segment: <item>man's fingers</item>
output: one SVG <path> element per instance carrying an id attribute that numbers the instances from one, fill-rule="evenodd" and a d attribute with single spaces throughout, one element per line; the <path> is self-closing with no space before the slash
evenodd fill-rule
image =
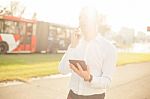
<path id="1" fill-rule="evenodd" d="M 72 64 L 70 64 L 70 68 L 75 72 L 79 74 L 80 73 L 78 69 Z"/>
<path id="2" fill-rule="evenodd" d="M 88 65 L 87 68 L 88 73 L 90 73 L 90 70 Z"/>
<path id="3" fill-rule="evenodd" d="M 77 65 L 79 69 L 80 72 L 84 71 L 83 70 L 80 64 L 78 62 Z"/>
<path id="4" fill-rule="evenodd" d="M 69 64 L 70 68 L 73 69 L 74 69 L 75 66 L 73 64 Z"/>

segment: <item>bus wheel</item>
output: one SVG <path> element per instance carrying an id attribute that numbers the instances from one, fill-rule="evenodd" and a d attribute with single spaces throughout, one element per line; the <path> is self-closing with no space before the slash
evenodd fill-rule
<path id="1" fill-rule="evenodd" d="M 0 53 L 4 54 L 7 53 L 8 49 L 8 44 L 5 42 L 0 42 Z"/>

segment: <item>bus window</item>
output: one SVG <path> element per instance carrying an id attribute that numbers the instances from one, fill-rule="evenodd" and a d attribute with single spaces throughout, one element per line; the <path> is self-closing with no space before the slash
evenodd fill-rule
<path id="1" fill-rule="evenodd" d="M 19 27 L 19 22 L 14 22 L 15 29 L 14 33 L 17 34 L 21 33 L 20 32 Z"/>
<path id="2" fill-rule="evenodd" d="M 0 20 L 0 33 L 3 33 L 3 20 Z"/>
<path id="3" fill-rule="evenodd" d="M 26 31 L 26 24 L 22 22 L 19 22 L 19 31 L 18 29 L 19 33 L 19 34 L 24 35 L 25 35 Z"/>
<path id="4" fill-rule="evenodd" d="M 33 28 L 33 24 L 29 23 L 27 23 L 27 29 L 26 27 L 27 31 L 26 29 L 27 35 L 32 35 L 33 30 L 32 32 Z"/>
<path id="5" fill-rule="evenodd" d="M 15 22 L 11 21 L 4 21 L 4 33 L 9 33 L 14 34 L 15 32 Z"/>

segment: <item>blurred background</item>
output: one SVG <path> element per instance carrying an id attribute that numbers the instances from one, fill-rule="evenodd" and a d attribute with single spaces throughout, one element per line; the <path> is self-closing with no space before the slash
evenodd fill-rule
<path id="1" fill-rule="evenodd" d="M 22 52 L 34 52 L 55 53 L 61 51 L 66 50 L 68 45 L 70 42 L 70 36 L 74 31 L 79 26 L 78 21 L 79 12 L 82 7 L 87 6 L 95 7 L 99 11 L 98 22 L 98 29 L 99 33 L 109 40 L 118 47 L 119 51 L 136 52 L 150 52 L 150 47 L 149 43 L 150 39 L 150 34 L 148 31 L 150 23 L 149 24 L 150 18 L 150 14 L 146 11 L 149 9 L 148 0 L 141 1 L 131 0 L 130 2 L 127 0 L 87 0 L 65 0 L 61 1 L 59 0 L 51 1 L 53 0 L 48 1 L 44 1 L 40 0 L 39 1 L 31 0 L 0 0 L 0 13 L 1 17 L 0 26 L 1 34 L 6 36 L 6 32 L 10 36 L 12 33 L 16 41 L 14 41 L 9 44 L 9 41 L 5 40 L 5 44 L 0 44 L 0 53 L 17 52 L 15 53 Z M 8 31 L 6 30 L 8 26 Z"/>

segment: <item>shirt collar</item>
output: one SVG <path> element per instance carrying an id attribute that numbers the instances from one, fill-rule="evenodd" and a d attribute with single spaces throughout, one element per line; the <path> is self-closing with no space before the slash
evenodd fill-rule
<path id="1" fill-rule="evenodd" d="M 81 42 L 88 43 L 89 43 L 93 41 L 98 40 L 102 37 L 101 36 L 99 33 L 95 36 L 96 37 L 88 41 L 83 38 L 82 36 L 81 41 Z"/>

